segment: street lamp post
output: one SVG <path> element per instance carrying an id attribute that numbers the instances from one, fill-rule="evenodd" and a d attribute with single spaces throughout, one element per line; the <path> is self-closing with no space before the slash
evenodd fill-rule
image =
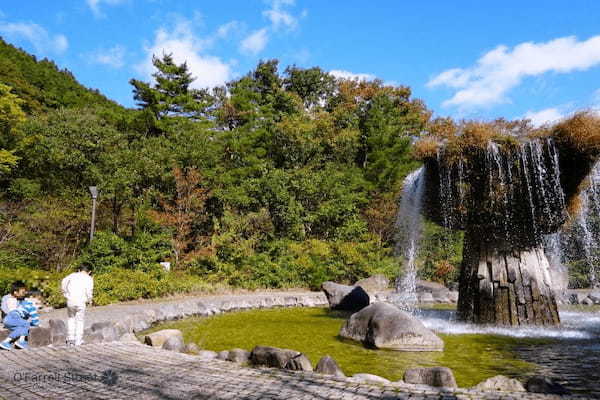
<path id="1" fill-rule="evenodd" d="M 96 210 L 96 202 L 98 195 L 98 190 L 96 186 L 90 186 L 89 189 L 92 199 L 92 215 L 90 233 L 90 243 L 92 242 L 94 235 L 95 226 Z"/>

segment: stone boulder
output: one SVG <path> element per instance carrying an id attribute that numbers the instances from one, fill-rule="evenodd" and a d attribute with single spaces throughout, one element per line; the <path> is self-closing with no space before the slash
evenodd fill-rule
<path id="1" fill-rule="evenodd" d="M 526 382 L 525 387 L 528 392 L 548 394 L 566 395 L 570 393 L 565 387 L 552 378 L 543 376 L 533 376 Z"/>
<path id="2" fill-rule="evenodd" d="M 202 350 L 198 352 L 197 356 L 202 360 L 212 360 L 217 358 L 218 354 L 217 352 L 206 350 Z"/>
<path id="3" fill-rule="evenodd" d="M 175 336 L 170 336 L 163 344 L 162 349 L 172 351 L 179 352 L 183 352 L 185 347 L 184 339 L 180 336 L 174 335 Z"/>
<path id="4" fill-rule="evenodd" d="M 62 320 L 58 319 L 51 319 L 48 321 L 49 327 L 52 344 L 57 345 L 63 345 L 66 343 L 67 331 L 66 323 Z"/>
<path id="5" fill-rule="evenodd" d="M 332 375 L 339 377 L 345 377 L 345 375 L 335 360 L 331 357 L 327 355 L 321 358 L 317 364 L 315 371 L 316 372 L 321 374 Z"/>
<path id="6" fill-rule="evenodd" d="M 393 305 L 386 303 L 374 303 L 351 316 L 341 328 L 339 335 L 344 338 L 360 341 L 368 347 L 401 351 L 442 351 L 444 347 L 444 342 L 417 319 L 409 314 L 402 311 Z"/>
<path id="7" fill-rule="evenodd" d="M 361 286 L 353 286 L 343 285 L 328 281 L 322 284 L 322 289 L 326 296 L 331 309 L 337 310 L 356 311 L 360 310 L 369 305 L 370 301 L 369 295 L 367 293 Z"/>
<path id="8" fill-rule="evenodd" d="M 387 384 L 392 383 L 387 379 L 376 375 L 364 373 L 354 374 L 350 379 L 351 381 L 360 383 L 381 384 Z"/>
<path id="9" fill-rule="evenodd" d="M 102 336 L 102 341 L 105 342 L 118 341 L 120 337 L 119 333 L 117 329 L 113 323 L 109 322 L 98 322 L 91 325 L 91 333 L 98 334 Z"/>
<path id="10" fill-rule="evenodd" d="M 183 342 L 183 336 L 181 331 L 176 329 L 165 329 L 149 334 L 144 337 L 144 343 L 151 346 L 161 348 L 166 341 L 171 337 L 180 337 Z"/>
<path id="11" fill-rule="evenodd" d="M 249 351 L 237 348 L 229 351 L 226 360 L 232 362 L 243 364 L 248 362 L 250 357 L 250 352 L 247 352 Z"/>
<path id="12" fill-rule="evenodd" d="M 362 288 L 370 295 L 379 292 L 387 290 L 389 288 L 390 284 L 389 280 L 385 276 L 381 274 L 377 274 L 368 278 L 362 279 L 356 282 L 354 285 Z"/>
<path id="13" fill-rule="evenodd" d="M 421 303 L 434 303 L 435 301 L 433 296 L 432 293 L 428 292 L 420 292 L 422 293 L 417 293 L 418 302 Z"/>
<path id="14" fill-rule="evenodd" d="M 217 353 L 216 359 L 226 361 L 229 356 L 229 352 L 228 350 L 224 350 Z"/>
<path id="15" fill-rule="evenodd" d="M 285 364 L 284 369 L 295 371 L 313 371 L 312 365 L 309 359 L 304 355 L 304 354 L 300 353 L 293 357 Z"/>
<path id="16" fill-rule="evenodd" d="M 496 391 L 519 392 L 525 392 L 526 390 L 520 381 L 502 375 L 498 375 L 490 378 L 480 383 L 473 387 L 473 389 L 481 391 Z"/>
<path id="17" fill-rule="evenodd" d="M 252 351 L 250 355 L 250 361 L 253 366 L 263 366 L 284 369 L 303 370 L 312 371 L 312 367 L 306 357 L 301 353 L 297 351 L 288 349 L 283 349 L 265 346 L 256 346 Z"/>
<path id="18" fill-rule="evenodd" d="M 51 330 L 52 329 L 38 326 L 30 329 L 28 342 L 31 347 L 40 347 L 47 346 L 52 344 Z M 0 330 L 0 337 L 2 339 L 8 335 L 8 331 Z"/>
<path id="19" fill-rule="evenodd" d="M 436 387 L 447 387 L 456 388 L 457 386 L 453 373 L 449 368 L 443 367 L 434 367 L 430 368 L 412 368 L 405 371 L 404 378 L 404 382 L 412 384 L 421 384 Z"/>
<path id="20" fill-rule="evenodd" d="M 593 301 L 594 304 L 600 304 L 600 291 L 596 290 L 594 291 L 593 291 L 588 294 L 588 298 Z"/>
<path id="21" fill-rule="evenodd" d="M 195 355 L 199 354 L 200 350 L 199 346 L 195 343 L 187 343 L 184 348 L 183 352 L 190 354 L 194 354 Z"/>

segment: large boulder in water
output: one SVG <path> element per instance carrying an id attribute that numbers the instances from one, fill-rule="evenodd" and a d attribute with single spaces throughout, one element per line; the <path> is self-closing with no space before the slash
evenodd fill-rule
<path id="1" fill-rule="evenodd" d="M 418 319 L 388 303 L 373 303 L 350 317 L 343 326 L 339 334 L 341 337 L 359 341 L 369 347 L 402 351 L 443 351 L 444 345 L 443 341 L 431 331 L 426 328 Z"/>
<path id="2" fill-rule="evenodd" d="M 361 286 L 353 286 L 343 285 L 327 281 L 322 284 L 322 288 L 328 300 L 331 309 L 337 310 L 356 311 L 360 310 L 369 305 L 370 301 L 369 295 L 367 293 Z"/>

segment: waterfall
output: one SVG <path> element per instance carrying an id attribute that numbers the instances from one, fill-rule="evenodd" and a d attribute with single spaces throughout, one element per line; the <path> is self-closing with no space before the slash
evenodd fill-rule
<path id="1" fill-rule="evenodd" d="M 417 271 L 415 263 L 418 254 L 419 242 L 422 230 L 422 219 L 421 215 L 422 199 L 424 188 L 424 169 L 423 167 L 409 174 L 404 181 L 401 200 L 396 222 L 396 229 L 398 236 L 396 247 L 396 255 L 402 258 L 405 266 L 404 273 L 401 279 L 397 279 L 396 286 L 398 294 L 395 301 L 400 308 L 413 312 L 418 301 L 416 294 Z"/>
<path id="2" fill-rule="evenodd" d="M 577 217 L 576 222 L 580 229 L 579 240 L 583 249 L 584 256 L 589 266 L 589 278 L 591 287 L 596 288 L 600 287 L 599 264 L 600 260 L 598 256 L 598 245 L 600 238 L 600 233 L 598 227 L 598 217 L 600 213 L 600 163 L 596 163 L 589 177 L 589 186 L 581 194 L 581 210 Z"/>

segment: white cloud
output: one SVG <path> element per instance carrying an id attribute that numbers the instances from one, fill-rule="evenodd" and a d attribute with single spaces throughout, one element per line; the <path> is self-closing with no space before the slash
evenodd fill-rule
<path id="1" fill-rule="evenodd" d="M 485 54 L 478 60 L 475 65 L 468 68 L 457 68 L 446 70 L 435 77 L 428 82 L 427 87 L 445 86 L 456 90 L 453 96 L 444 102 L 443 106 L 454 106 L 464 109 L 479 108 L 510 101 L 506 95 L 513 88 L 519 85 L 524 78 L 543 74 L 548 72 L 565 73 L 581 70 L 585 70 L 600 64 L 600 34 L 583 41 L 578 41 L 576 37 L 564 37 L 541 43 L 526 42 L 519 44 L 511 49 L 503 45 L 499 46 Z"/>
<path id="2" fill-rule="evenodd" d="M 19 40 L 24 39 L 30 42 L 34 47 L 37 53 L 46 54 L 47 52 L 60 54 L 66 51 L 68 47 L 68 41 L 65 35 L 59 34 L 51 35 L 41 26 L 34 23 L 8 23 L 0 21 L 0 34 L 12 39 L 13 40 Z"/>
<path id="3" fill-rule="evenodd" d="M 267 28 L 263 28 L 254 32 L 240 42 L 240 50 L 245 53 L 249 53 L 255 55 L 262 51 L 265 48 L 269 38 L 268 35 Z"/>
<path id="4" fill-rule="evenodd" d="M 175 62 L 179 64 L 186 62 L 189 70 L 196 79 L 190 86 L 194 88 L 201 88 L 219 86 L 231 79 L 232 75 L 230 65 L 224 62 L 220 58 L 205 54 L 204 51 L 211 40 L 197 38 L 192 31 L 190 22 L 186 20 L 180 20 L 171 31 L 164 28 L 160 28 L 155 35 L 154 43 L 145 49 L 146 55 L 145 60 L 136 66 L 137 71 L 149 78 L 154 71 L 152 60 L 153 55 L 160 57 L 164 54 L 172 53 Z"/>
<path id="5" fill-rule="evenodd" d="M 126 0 L 86 0 L 87 5 L 89 6 L 95 16 L 99 18 L 105 16 L 100 9 L 100 4 L 104 3 L 111 6 L 118 5 L 124 2 Z"/>
<path id="6" fill-rule="evenodd" d="M 262 15 L 269 20 L 273 29 L 277 30 L 283 27 L 289 30 L 295 30 L 298 26 L 298 18 L 292 15 L 285 7 L 290 7 L 295 5 L 295 0 L 271 0 L 266 2 L 272 5 L 270 9 L 263 11 Z M 302 11 L 301 17 L 306 16 L 306 11 Z"/>
<path id="7" fill-rule="evenodd" d="M 530 119 L 533 125 L 537 127 L 541 126 L 545 124 L 551 124 L 556 122 L 562 119 L 566 116 L 558 107 L 552 107 L 537 111 L 528 111 L 524 116 L 525 119 Z"/>
<path id="8" fill-rule="evenodd" d="M 222 25 L 218 27 L 216 34 L 217 38 L 225 38 L 229 36 L 231 32 L 238 30 L 241 26 L 240 22 L 234 20 Z"/>
<path id="9" fill-rule="evenodd" d="M 95 63 L 100 64 L 106 65 L 113 68 L 119 68 L 123 67 L 125 63 L 124 58 L 125 58 L 126 50 L 122 45 L 116 45 L 111 48 L 99 50 L 89 55 L 91 61 Z"/>
<path id="10" fill-rule="evenodd" d="M 365 73 L 354 73 L 349 71 L 341 70 L 331 70 L 329 73 L 334 76 L 338 78 L 353 80 L 366 81 L 372 80 L 376 78 L 376 76 L 371 74 Z"/>

